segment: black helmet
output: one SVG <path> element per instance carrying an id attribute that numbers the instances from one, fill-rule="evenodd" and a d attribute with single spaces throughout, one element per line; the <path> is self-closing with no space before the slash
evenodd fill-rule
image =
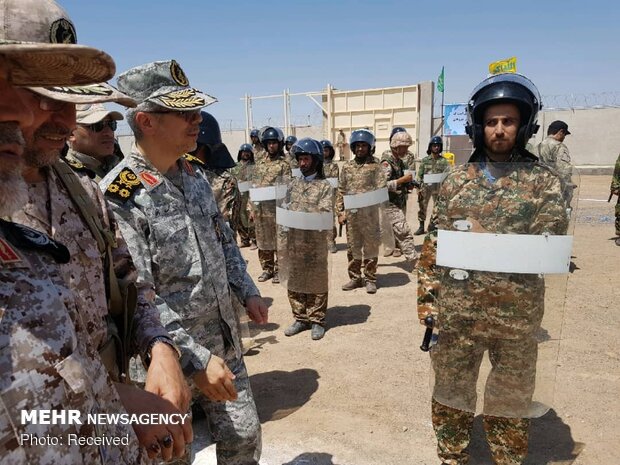
<path id="1" fill-rule="evenodd" d="M 250 133 L 250 137 L 259 137 L 259 130 L 257 129 L 252 129 Z"/>
<path id="2" fill-rule="evenodd" d="M 441 137 L 439 136 L 433 136 L 430 140 L 427 149 L 426 153 L 429 155 L 431 154 L 431 146 L 437 143 L 440 147 L 440 152 L 444 151 L 443 150 L 443 142 Z"/>
<path id="3" fill-rule="evenodd" d="M 296 143 L 298 139 L 295 136 L 291 135 L 289 136 L 287 136 L 285 140 L 285 145 L 291 144 L 292 145 Z"/>
<path id="4" fill-rule="evenodd" d="M 225 144 L 221 143 L 211 145 L 207 146 L 210 152 L 205 155 L 205 164 L 208 168 L 215 169 L 228 169 L 234 167 L 236 164 L 231 155 Z"/>
<path id="5" fill-rule="evenodd" d="M 401 132 L 406 132 L 406 130 L 404 127 L 396 126 L 392 128 L 389 139 L 391 142 L 391 140 L 394 135 L 395 134 Z"/>
<path id="6" fill-rule="evenodd" d="M 492 76 L 484 80 L 474 89 L 467 105 L 468 120 L 466 131 L 473 143 L 474 147 L 481 147 L 484 142 L 483 128 L 484 124 L 482 120 L 485 109 L 490 105 L 504 102 L 513 103 L 519 108 L 521 120 L 516 143 L 517 147 L 524 148 L 527 142 L 538 131 L 537 116 L 542 107 L 542 103 L 538 89 L 529 79 L 522 75 L 514 73 L 506 73 Z"/>
<path id="7" fill-rule="evenodd" d="M 370 155 L 374 154 L 375 148 L 375 137 L 371 131 L 366 129 L 359 129 L 352 132 L 350 137 L 349 144 L 351 151 L 355 152 L 355 144 L 361 142 L 367 143 L 370 147 Z"/>
<path id="8" fill-rule="evenodd" d="M 329 149 L 330 153 L 330 158 L 333 158 L 335 155 L 335 150 L 330 140 L 324 139 L 325 140 L 321 140 L 320 143 L 324 150 L 325 148 Z"/>
<path id="9" fill-rule="evenodd" d="M 324 161 L 323 148 L 322 144 L 315 140 L 311 138 L 303 138 L 295 143 L 291 149 L 291 152 L 296 159 L 298 159 L 298 156 L 302 154 L 309 154 L 319 162 Z"/>
<path id="10" fill-rule="evenodd" d="M 211 114 L 204 111 L 201 111 L 202 120 L 199 127 L 199 133 L 197 139 L 197 143 L 204 145 L 214 145 L 220 143 L 222 143 L 222 139 L 219 125 L 217 121 Z"/>
<path id="11" fill-rule="evenodd" d="M 271 127 L 267 127 L 263 129 L 260 140 L 263 147 L 267 150 L 267 141 L 274 140 L 279 143 L 279 149 L 281 150 L 283 146 L 284 140 L 283 133 L 279 128 Z"/>
<path id="12" fill-rule="evenodd" d="M 252 161 L 254 160 L 254 156 L 253 151 L 251 144 L 246 143 L 241 145 L 238 152 L 237 161 L 241 161 L 241 153 L 245 151 L 249 152 L 251 155 L 250 160 Z"/>

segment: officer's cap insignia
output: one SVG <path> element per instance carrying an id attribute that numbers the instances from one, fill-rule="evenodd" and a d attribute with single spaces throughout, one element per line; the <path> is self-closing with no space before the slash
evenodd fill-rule
<path id="1" fill-rule="evenodd" d="M 181 68 L 179 64 L 174 60 L 172 60 L 170 66 L 170 72 L 173 79 L 178 85 L 185 87 L 189 85 L 189 81 L 183 70 Z"/>
<path id="2" fill-rule="evenodd" d="M 106 190 L 106 195 L 116 200 L 120 200 L 121 202 L 125 202 L 130 199 L 137 189 L 141 184 L 140 180 L 130 168 L 124 168 L 110 184 Z"/>
<path id="3" fill-rule="evenodd" d="M 48 89 L 55 92 L 73 95 L 98 96 L 108 96 L 113 94 L 113 90 L 104 86 L 100 84 L 91 84 L 93 85 L 77 86 L 61 86 L 49 87 Z"/>
<path id="4" fill-rule="evenodd" d="M 81 162 L 73 160 L 66 160 L 67 164 L 68 164 L 73 168 L 77 170 L 80 170 L 84 168 L 85 167 Z"/>
<path id="5" fill-rule="evenodd" d="M 0 262 L 4 264 L 17 263 L 21 261 L 21 259 L 17 253 L 13 249 L 8 242 L 1 238 L 0 239 Z"/>
<path id="6" fill-rule="evenodd" d="M 77 44 L 77 37 L 75 29 L 73 25 L 69 20 L 65 18 L 61 18 L 53 22 L 50 27 L 50 42 L 58 44 Z"/>
<path id="7" fill-rule="evenodd" d="M 206 104 L 205 99 L 199 96 L 194 89 L 184 89 L 177 91 L 158 97 L 157 98 L 163 105 L 169 108 L 182 110 L 186 109 L 203 108 Z"/>

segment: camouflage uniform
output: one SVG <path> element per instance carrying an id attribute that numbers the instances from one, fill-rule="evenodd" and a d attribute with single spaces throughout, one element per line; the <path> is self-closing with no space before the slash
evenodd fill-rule
<path id="1" fill-rule="evenodd" d="M 389 193 L 389 203 L 386 209 L 387 216 L 391 224 L 396 244 L 408 260 L 414 260 L 417 256 L 413 236 L 405 217 L 407 197 L 407 191 L 405 185 L 396 186 L 394 181 L 405 175 L 405 165 L 403 161 L 394 157 L 390 150 L 389 156 L 383 155 L 383 159 L 381 163 L 386 177 Z"/>
<path id="2" fill-rule="evenodd" d="M 616 161 L 611 184 L 610 188 L 613 193 L 617 196 L 617 202 L 615 208 L 615 230 L 616 236 L 620 236 L 620 154 Z"/>
<path id="3" fill-rule="evenodd" d="M 64 262 L 70 258 L 66 248 L 40 233 L 0 220 L 0 374 L 0 399 L 3 407 L 0 413 L 0 460 L 3 465 L 50 464 L 127 464 L 146 463 L 147 457 L 142 451 L 131 425 L 115 424 L 92 425 L 86 422 L 85 415 L 92 413 L 126 413 L 120 401 L 118 394 L 95 349 L 82 313 L 78 312 L 73 293 L 68 289 L 56 261 Z M 54 424 L 50 425 L 20 424 L 21 409 L 30 410 L 80 410 L 82 424 Z M 127 438 L 129 445 L 115 446 L 75 445 L 68 442 L 69 433 L 85 438 L 105 435 L 111 437 Z M 30 434 L 39 439 L 49 436 L 59 438 L 59 445 L 51 446 L 19 441 L 21 434 Z"/>
<path id="4" fill-rule="evenodd" d="M 483 421 L 494 463 L 502 465 L 521 464 L 526 455 L 529 420 L 522 418 L 509 418 L 489 413 L 502 411 L 508 405 L 516 416 L 525 416 L 534 390 L 537 354 L 536 335 L 543 317 L 545 284 L 543 278 L 534 274 L 500 273 L 470 271 L 466 281 L 456 281 L 450 277 L 449 269 L 436 267 L 436 231 L 426 237 L 418 267 L 418 318 L 435 315 L 439 341 L 431 350 L 431 359 L 435 375 L 432 411 L 433 424 L 438 440 L 438 454 L 444 463 L 452 465 L 467 463 L 468 455 L 464 450 L 469 443 L 476 407 L 476 384 L 483 353 L 488 350 L 493 366 L 486 385 Z M 465 219 L 481 226 L 479 231 L 503 234 L 566 234 L 568 221 L 562 198 L 560 181 L 551 170 L 535 162 L 535 158 L 525 151 L 513 153 L 514 165 L 491 182 L 477 164 L 486 160 L 478 149 L 467 164 L 457 168 L 443 181 L 434 212 L 433 221 L 439 229 L 454 230 L 454 220 Z M 445 405 L 451 403 L 465 406 L 466 411 Z"/>
<path id="5" fill-rule="evenodd" d="M 278 226 L 278 250 L 283 254 L 280 258 L 287 270 L 287 286 L 289 299 L 295 320 L 306 323 L 315 323 L 323 326 L 327 309 L 329 280 L 328 271 L 328 252 L 326 239 L 331 234 L 327 231 L 309 230 L 290 228 L 285 228 Z M 313 178 L 311 181 L 304 178 L 292 178 L 285 201 L 288 210 L 309 213 L 333 212 L 333 188 L 326 180 Z"/>
<path id="6" fill-rule="evenodd" d="M 418 192 L 418 205 L 419 203 L 418 219 L 421 225 L 423 225 L 427 216 L 428 205 L 431 199 L 432 198 L 435 203 L 440 186 L 440 183 L 424 184 L 424 175 L 442 173 L 448 171 L 450 168 L 449 161 L 440 155 L 436 159 L 433 155 L 429 155 L 421 160 L 419 168 L 417 172 L 417 180 L 420 185 Z"/>
<path id="7" fill-rule="evenodd" d="M 249 191 L 240 192 L 239 211 L 239 220 L 236 224 L 238 233 L 240 237 L 242 245 L 248 245 L 252 242 L 255 242 L 255 231 L 254 222 L 250 220 L 249 211 L 250 213 L 249 196 Z M 236 179 L 238 183 L 251 181 L 251 171 L 255 165 L 254 163 L 240 160 L 234 168 L 232 168 L 231 173 Z"/>
<path id="8" fill-rule="evenodd" d="M 231 230 L 220 213 L 200 163 L 179 159 L 176 172 L 163 175 L 135 149 L 101 181 L 100 186 L 111 203 L 114 213 L 132 254 L 141 279 L 155 284 L 156 302 L 162 321 L 183 354 L 181 364 L 187 376 L 206 368 L 212 353 L 222 358 L 236 377 L 237 400 L 229 402 L 214 402 L 195 391 L 205 411 L 213 439 L 217 442 L 218 464 L 236 465 L 258 464 L 261 446 L 260 426 L 242 354 L 238 331 L 239 324 L 234 298 L 244 303 L 248 297 L 261 295 L 246 271 L 246 264 L 238 249 Z"/>
<path id="9" fill-rule="evenodd" d="M 556 172 L 562 181 L 563 189 L 563 195 L 568 207 L 571 203 L 573 194 L 572 173 L 572 166 L 568 148 L 564 143 L 557 140 L 550 136 L 548 136 L 538 145 L 533 153 L 538 156 L 541 163 L 550 167 Z"/>
<path id="10" fill-rule="evenodd" d="M 205 168 L 205 173 L 211 186 L 217 204 L 224 218 L 228 223 L 232 230 L 235 231 L 240 220 L 240 211 L 241 195 L 239 191 L 237 181 L 230 171 L 226 169 L 216 168 Z"/>
<path id="11" fill-rule="evenodd" d="M 60 266 L 61 271 L 67 285 L 76 295 L 77 305 L 87 330 L 96 348 L 100 349 L 108 339 L 107 319 L 108 315 L 108 307 L 106 287 L 107 270 L 94 237 L 66 188 L 54 169 L 44 168 L 45 181 L 28 185 L 29 200 L 22 210 L 12 215 L 12 220 L 46 233 L 56 240 L 66 245 L 71 255 L 71 261 Z M 110 207 L 96 185 L 87 175 L 77 176 L 89 198 L 93 202 L 102 225 L 113 234 L 116 244 L 112 251 L 114 270 L 122 288 L 130 283 L 135 283 L 138 276 L 127 246 L 113 218 Z M 138 303 L 134 319 L 134 332 L 132 353 L 145 355 L 153 337 L 169 337 L 160 321 L 158 313 L 153 303 L 153 287 L 150 281 L 137 282 L 138 294 Z"/>
<path id="12" fill-rule="evenodd" d="M 269 201 L 251 202 L 251 206 L 254 216 L 255 229 L 258 248 L 258 255 L 262 270 L 272 274 L 277 273 L 277 257 L 275 256 L 276 244 L 276 225 L 275 220 L 276 204 L 276 200 L 267 200 Z M 266 159 L 261 162 L 257 162 L 255 166 L 253 178 L 253 184 L 258 187 L 274 186 L 279 178 L 291 175 L 291 168 L 287 161 L 280 157 Z"/>
<path id="13" fill-rule="evenodd" d="M 106 156 L 103 161 L 94 157 L 78 152 L 70 148 L 65 157 L 66 162 L 73 167 L 79 172 L 84 171 L 80 168 L 84 168 L 91 171 L 93 175 L 92 177 L 98 182 L 115 166 L 120 162 L 120 158 L 115 155 Z"/>
<path id="14" fill-rule="evenodd" d="M 253 142 L 252 146 L 254 155 L 254 159 L 257 163 L 269 158 L 267 152 L 260 142 L 255 144 Z"/>
<path id="15" fill-rule="evenodd" d="M 330 162 L 324 161 L 323 167 L 323 171 L 326 178 L 335 178 L 337 181 L 339 177 L 339 167 L 336 163 L 332 161 Z M 335 245 L 335 240 L 337 236 L 337 230 L 336 226 L 337 220 L 337 213 L 335 209 L 335 203 L 334 205 L 335 224 L 333 230 L 333 234 L 331 238 L 328 238 L 329 243 Z M 334 198 L 335 201 L 335 195 Z"/>
<path id="16" fill-rule="evenodd" d="M 381 236 L 380 207 L 376 205 L 371 207 L 346 211 L 346 217 L 348 273 L 351 280 L 362 280 L 361 268 L 364 267 L 364 277 L 367 282 L 376 283 L 376 273 Z M 368 192 L 387 187 L 385 177 L 378 160 L 374 157 L 370 156 L 361 161 L 356 157 L 344 164 L 340 173 L 339 184 L 336 205 L 337 212 L 344 212 L 344 195 Z"/>

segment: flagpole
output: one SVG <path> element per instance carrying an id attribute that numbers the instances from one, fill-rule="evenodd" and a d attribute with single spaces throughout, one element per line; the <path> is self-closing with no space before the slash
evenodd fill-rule
<path id="1" fill-rule="evenodd" d="M 444 105 L 445 85 L 445 76 L 444 74 L 441 104 L 441 136 L 443 140 L 444 134 L 444 122 L 445 124 L 444 117 Z"/>

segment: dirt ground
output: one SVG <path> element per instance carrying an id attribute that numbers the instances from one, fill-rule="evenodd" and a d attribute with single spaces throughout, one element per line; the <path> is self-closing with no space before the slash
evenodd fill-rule
<path id="1" fill-rule="evenodd" d="M 245 356 L 263 430 L 263 465 L 438 465 L 430 418 L 429 357 L 419 350 L 423 329 L 417 322 L 415 307 L 415 274 L 408 273 L 401 258 L 379 258 L 377 295 L 369 295 L 362 289 L 344 293 L 339 287 L 347 281 L 345 238 L 338 238 L 338 253 L 332 256 L 332 281 L 325 339 L 313 342 L 308 331 L 288 339 L 282 332 L 293 320 L 284 287 L 270 283 L 258 283 L 263 295 L 270 303 L 270 323 L 264 328 L 252 327 L 252 333 L 258 345 Z M 607 203 L 610 176 L 582 176 L 576 222 L 572 272 L 569 277 L 562 340 L 558 363 L 554 408 L 543 417 L 532 421 L 528 465 L 557 464 L 591 465 L 598 464 L 620 464 L 620 355 L 618 337 L 620 325 L 620 249 L 613 242 L 613 203 Z M 491 465 L 478 416 L 473 442 L 470 447 L 473 465 Z M 194 463 L 199 465 L 215 464 L 213 447 L 204 448 L 203 423 L 195 424 L 197 457 Z M 260 274 L 256 253 L 243 248 L 253 278 Z M 417 228 L 417 202 L 410 196 L 408 218 L 413 229 Z M 418 235 L 415 244 L 420 245 L 423 239 Z"/>

